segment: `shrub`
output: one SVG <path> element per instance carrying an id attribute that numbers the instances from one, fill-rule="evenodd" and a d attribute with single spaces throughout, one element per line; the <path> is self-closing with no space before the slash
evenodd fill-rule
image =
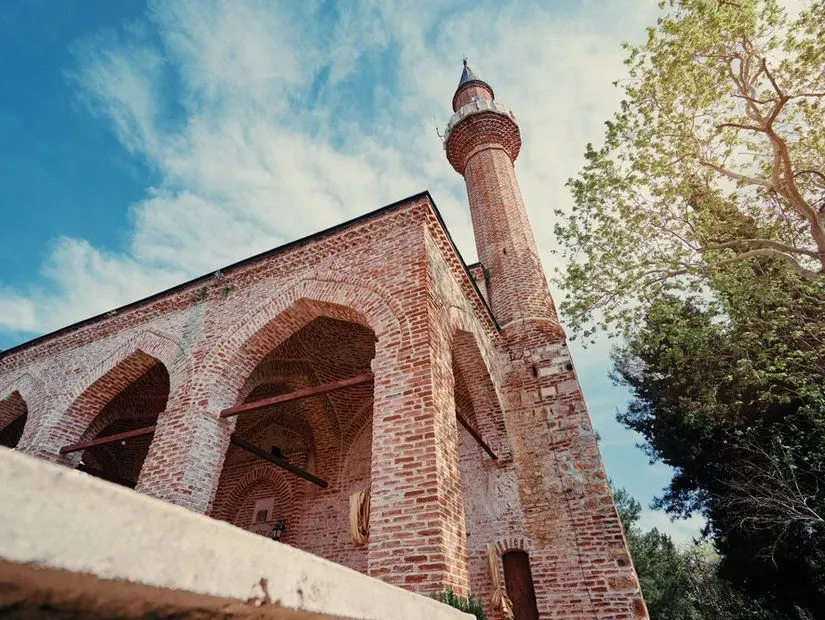
<path id="1" fill-rule="evenodd" d="M 458 596 L 450 587 L 447 590 L 433 595 L 434 599 L 451 606 L 461 611 L 474 615 L 477 620 L 486 620 L 487 617 L 483 607 L 483 603 L 481 597 L 472 597 L 474 596 L 464 597 Z"/>

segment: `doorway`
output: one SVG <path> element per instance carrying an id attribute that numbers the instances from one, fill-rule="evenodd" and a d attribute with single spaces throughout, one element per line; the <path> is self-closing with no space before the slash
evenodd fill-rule
<path id="1" fill-rule="evenodd" d="M 528 554 L 523 551 L 517 550 L 505 553 L 502 557 L 506 590 L 508 596 L 512 602 L 515 620 L 535 620 L 539 618 L 536 598 Z"/>

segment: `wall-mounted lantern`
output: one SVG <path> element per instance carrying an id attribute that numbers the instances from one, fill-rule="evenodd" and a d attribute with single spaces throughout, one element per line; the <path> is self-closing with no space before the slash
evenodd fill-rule
<path id="1" fill-rule="evenodd" d="M 279 542 L 286 528 L 286 523 L 285 519 L 278 519 L 274 525 L 270 533 L 270 538 Z"/>

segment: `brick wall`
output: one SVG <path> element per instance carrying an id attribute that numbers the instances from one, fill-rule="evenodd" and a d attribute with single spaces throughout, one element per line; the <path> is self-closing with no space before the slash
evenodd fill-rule
<path id="1" fill-rule="evenodd" d="M 157 417 L 157 428 L 140 471 L 137 490 L 248 527 L 255 500 L 272 497 L 288 508 L 286 541 L 414 590 L 433 591 L 451 585 L 466 591 L 468 582 L 453 405 L 433 395 L 443 380 L 432 356 L 426 236 L 450 251 L 451 243 L 425 195 L 330 234 L 239 266 L 0 356 L 0 395 L 19 389 L 30 410 L 20 449 L 69 465 L 75 461 L 56 455 L 62 445 L 113 431 L 131 386 L 157 367 L 168 374 L 168 397 Z M 260 415 L 254 420 L 219 419 L 218 412 L 234 404 L 354 374 L 369 367 L 376 378 L 369 384 Z M 272 468 L 238 454 L 228 439 L 235 430 L 261 445 L 291 442 L 300 449 L 289 457 L 330 482 L 326 491 L 280 471 L 275 482 Z M 369 486 L 373 493 L 370 542 L 366 547 L 355 549 L 349 540 L 347 513 L 349 493 Z M 455 252 L 447 263 L 469 308 L 488 331 L 495 327 Z M 88 452 L 89 461 L 100 467 L 112 466 L 114 447 Z M 138 458 L 120 472 L 134 474 Z M 448 470 L 441 466 L 448 459 L 454 463 Z"/>
<path id="2" fill-rule="evenodd" d="M 60 458 L 60 446 L 157 419 L 154 437 L 83 454 L 90 464 L 137 480 L 136 490 L 256 531 L 266 530 L 278 518 L 288 521 L 283 541 L 407 588 L 429 593 L 446 587 L 487 596 L 490 582 L 483 551 L 490 542 L 529 550 L 543 618 L 630 618 L 638 591 L 573 371 L 567 367 L 556 325 L 516 329 L 518 321 L 500 331 L 466 271 L 427 196 L 421 196 L 345 227 L 223 271 L 147 301 L 0 355 L 0 416 L 25 404 L 28 413 L 18 449 L 71 466 L 80 457 Z M 370 368 L 373 382 L 237 418 L 219 418 L 225 408 L 357 374 Z M 325 490 L 249 455 L 230 443 L 232 432 L 264 449 L 280 446 L 289 461 L 330 482 Z M 347 516 L 349 494 L 369 487 L 373 495 L 369 544 L 357 549 L 350 540 Z M 458 408 L 500 457 L 493 461 L 456 422 Z M 254 523 L 256 501 L 275 506 L 263 523 Z"/>

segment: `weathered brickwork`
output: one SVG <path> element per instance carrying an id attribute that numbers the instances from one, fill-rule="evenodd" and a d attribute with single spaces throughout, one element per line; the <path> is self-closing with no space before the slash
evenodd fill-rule
<path id="1" fill-rule="evenodd" d="M 518 526 L 503 534 L 529 543 L 528 553 L 541 616 L 559 618 L 643 618 L 647 615 L 602 464 L 597 443 L 548 287 L 515 175 L 514 164 L 521 144 L 518 127 L 513 117 L 478 105 L 450 128 L 445 147 L 449 161 L 465 178 L 478 252 L 484 272 L 486 296 L 502 330 L 501 335 L 508 358 L 499 382 L 516 483 L 522 513 Z M 454 99 L 460 107 L 474 98 L 493 99 L 473 82 L 461 85 Z M 465 510 L 469 511 L 472 490 L 465 489 Z"/>
<path id="2" fill-rule="evenodd" d="M 513 169 L 522 140 L 512 115 L 480 110 L 461 118 L 452 128 L 446 146 L 450 162 L 465 175 L 481 265 L 464 266 L 428 194 L 421 194 L 353 221 L 12 349 L 0 355 L 0 443 L 70 467 L 81 465 L 158 498 L 265 535 L 281 519 L 287 524 L 281 541 L 409 589 L 430 593 L 447 587 L 488 597 L 492 586 L 486 546 L 528 552 L 541 618 L 644 618 L 646 613 L 609 490 L 591 425 L 551 299 Z M 372 381 L 226 418 L 219 417 L 224 409 L 364 374 L 372 373 Z M 368 542 L 357 547 L 350 534 L 349 497 L 366 489 L 372 494 Z M 232 442 L 231 437 L 281 455 L 287 462 L 328 482 L 326 489 L 261 459 Z M 59 455 L 62 446 L 130 431 L 156 424 L 155 433 Z M 455 94 L 453 109 L 493 96 L 492 88 L 478 79 L 466 82 Z M 494 459 L 457 420 L 458 413 L 494 452 Z M 491 619 L 501 620 L 501 610 L 488 608 Z"/>

